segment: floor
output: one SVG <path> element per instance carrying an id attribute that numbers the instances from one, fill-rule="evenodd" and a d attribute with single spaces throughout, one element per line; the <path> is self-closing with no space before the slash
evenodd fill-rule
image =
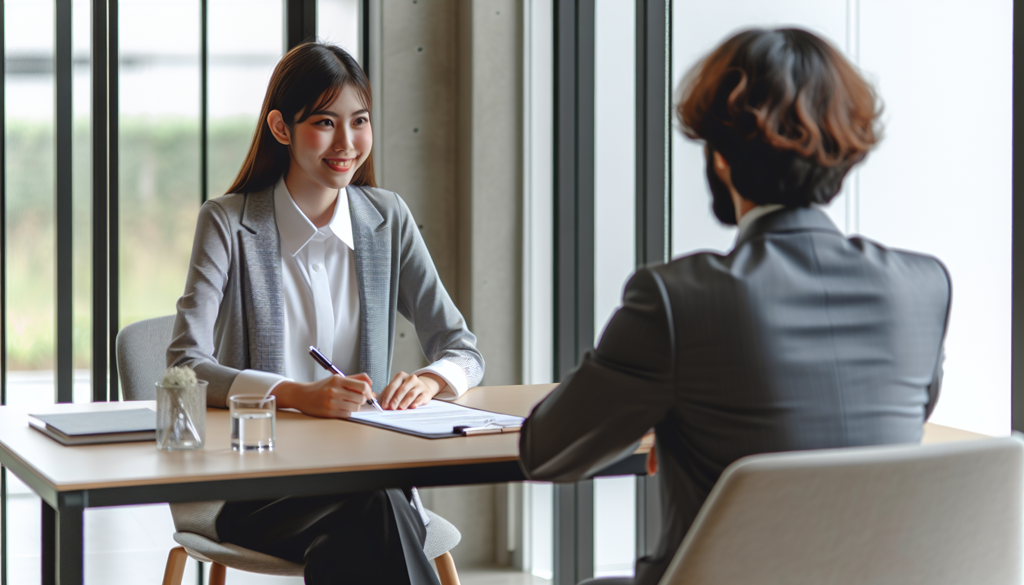
<path id="1" fill-rule="evenodd" d="M 177 544 L 171 538 L 173 527 L 166 504 L 87 510 L 85 518 L 86 585 L 131 585 L 161 582 L 168 551 Z M 38 583 L 40 579 L 39 540 L 40 499 L 14 485 L 8 500 L 8 584 Z M 548 585 L 551 581 L 507 568 L 460 568 L 460 579 L 463 585 Z M 227 584 L 268 585 L 301 585 L 301 578 L 287 578 L 228 571 Z M 197 583 L 197 566 L 189 559 L 183 584 L 190 585 Z"/>

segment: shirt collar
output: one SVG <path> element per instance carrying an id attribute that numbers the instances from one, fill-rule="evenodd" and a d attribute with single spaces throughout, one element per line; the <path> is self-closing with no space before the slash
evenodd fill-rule
<path id="1" fill-rule="evenodd" d="M 753 208 L 746 212 L 738 221 L 738 238 L 759 218 L 779 210 L 784 209 L 785 206 L 781 204 L 765 204 Z"/>
<path id="2" fill-rule="evenodd" d="M 282 175 L 274 189 L 274 198 L 275 216 L 283 250 L 293 256 L 303 249 L 308 242 L 315 236 L 318 230 L 299 208 L 289 193 Z M 354 240 L 348 200 L 347 189 L 343 188 L 339 190 L 337 203 L 331 220 L 323 231 L 335 236 L 354 251 Z"/>

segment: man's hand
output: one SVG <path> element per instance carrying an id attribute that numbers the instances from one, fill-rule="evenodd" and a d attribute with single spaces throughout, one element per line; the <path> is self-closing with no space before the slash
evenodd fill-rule
<path id="1" fill-rule="evenodd" d="M 370 378 L 364 372 L 356 375 L 346 377 L 335 375 L 320 381 L 308 383 L 282 382 L 275 387 L 271 394 L 277 397 L 278 408 L 294 408 L 308 415 L 324 418 L 347 418 L 373 395 Z"/>
<path id="2" fill-rule="evenodd" d="M 381 394 L 380 403 L 384 409 L 399 410 L 418 407 L 427 403 L 443 389 L 448 385 L 443 379 L 433 373 L 425 373 L 418 376 L 399 372 Z"/>
<path id="3" fill-rule="evenodd" d="M 658 465 L 655 446 L 653 444 L 650 450 L 647 455 L 646 466 L 647 476 L 653 476 L 657 473 Z"/>

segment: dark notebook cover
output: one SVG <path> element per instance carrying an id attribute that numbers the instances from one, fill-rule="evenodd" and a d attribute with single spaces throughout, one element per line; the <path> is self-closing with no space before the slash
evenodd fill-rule
<path id="1" fill-rule="evenodd" d="M 138 409 L 52 414 L 34 414 L 30 415 L 63 434 L 72 437 L 84 435 L 90 435 L 155 431 L 155 419 L 156 413 L 152 410 L 143 408 Z"/>

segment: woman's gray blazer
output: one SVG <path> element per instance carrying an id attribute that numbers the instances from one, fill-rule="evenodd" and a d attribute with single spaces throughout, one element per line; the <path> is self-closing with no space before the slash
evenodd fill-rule
<path id="1" fill-rule="evenodd" d="M 254 369 L 283 375 L 284 316 L 280 245 L 274 210 L 273 186 L 262 191 L 244 194 L 230 194 L 205 202 L 199 213 L 191 260 L 184 293 L 179 300 L 172 340 L 167 352 L 168 365 L 191 365 L 199 378 L 208 381 L 208 405 L 224 408 L 231 384 L 240 370 Z M 424 353 L 431 362 L 444 358 L 463 368 L 470 388 L 479 384 L 483 376 L 484 362 L 473 335 L 442 284 L 409 209 L 399 195 L 382 189 L 348 186 L 348 198 L 352 221 L 360 306 L 360 369 L 370 376 L 375 390 L 381 391 L 389 381 L 397 312 L 412 321 Z"/>

